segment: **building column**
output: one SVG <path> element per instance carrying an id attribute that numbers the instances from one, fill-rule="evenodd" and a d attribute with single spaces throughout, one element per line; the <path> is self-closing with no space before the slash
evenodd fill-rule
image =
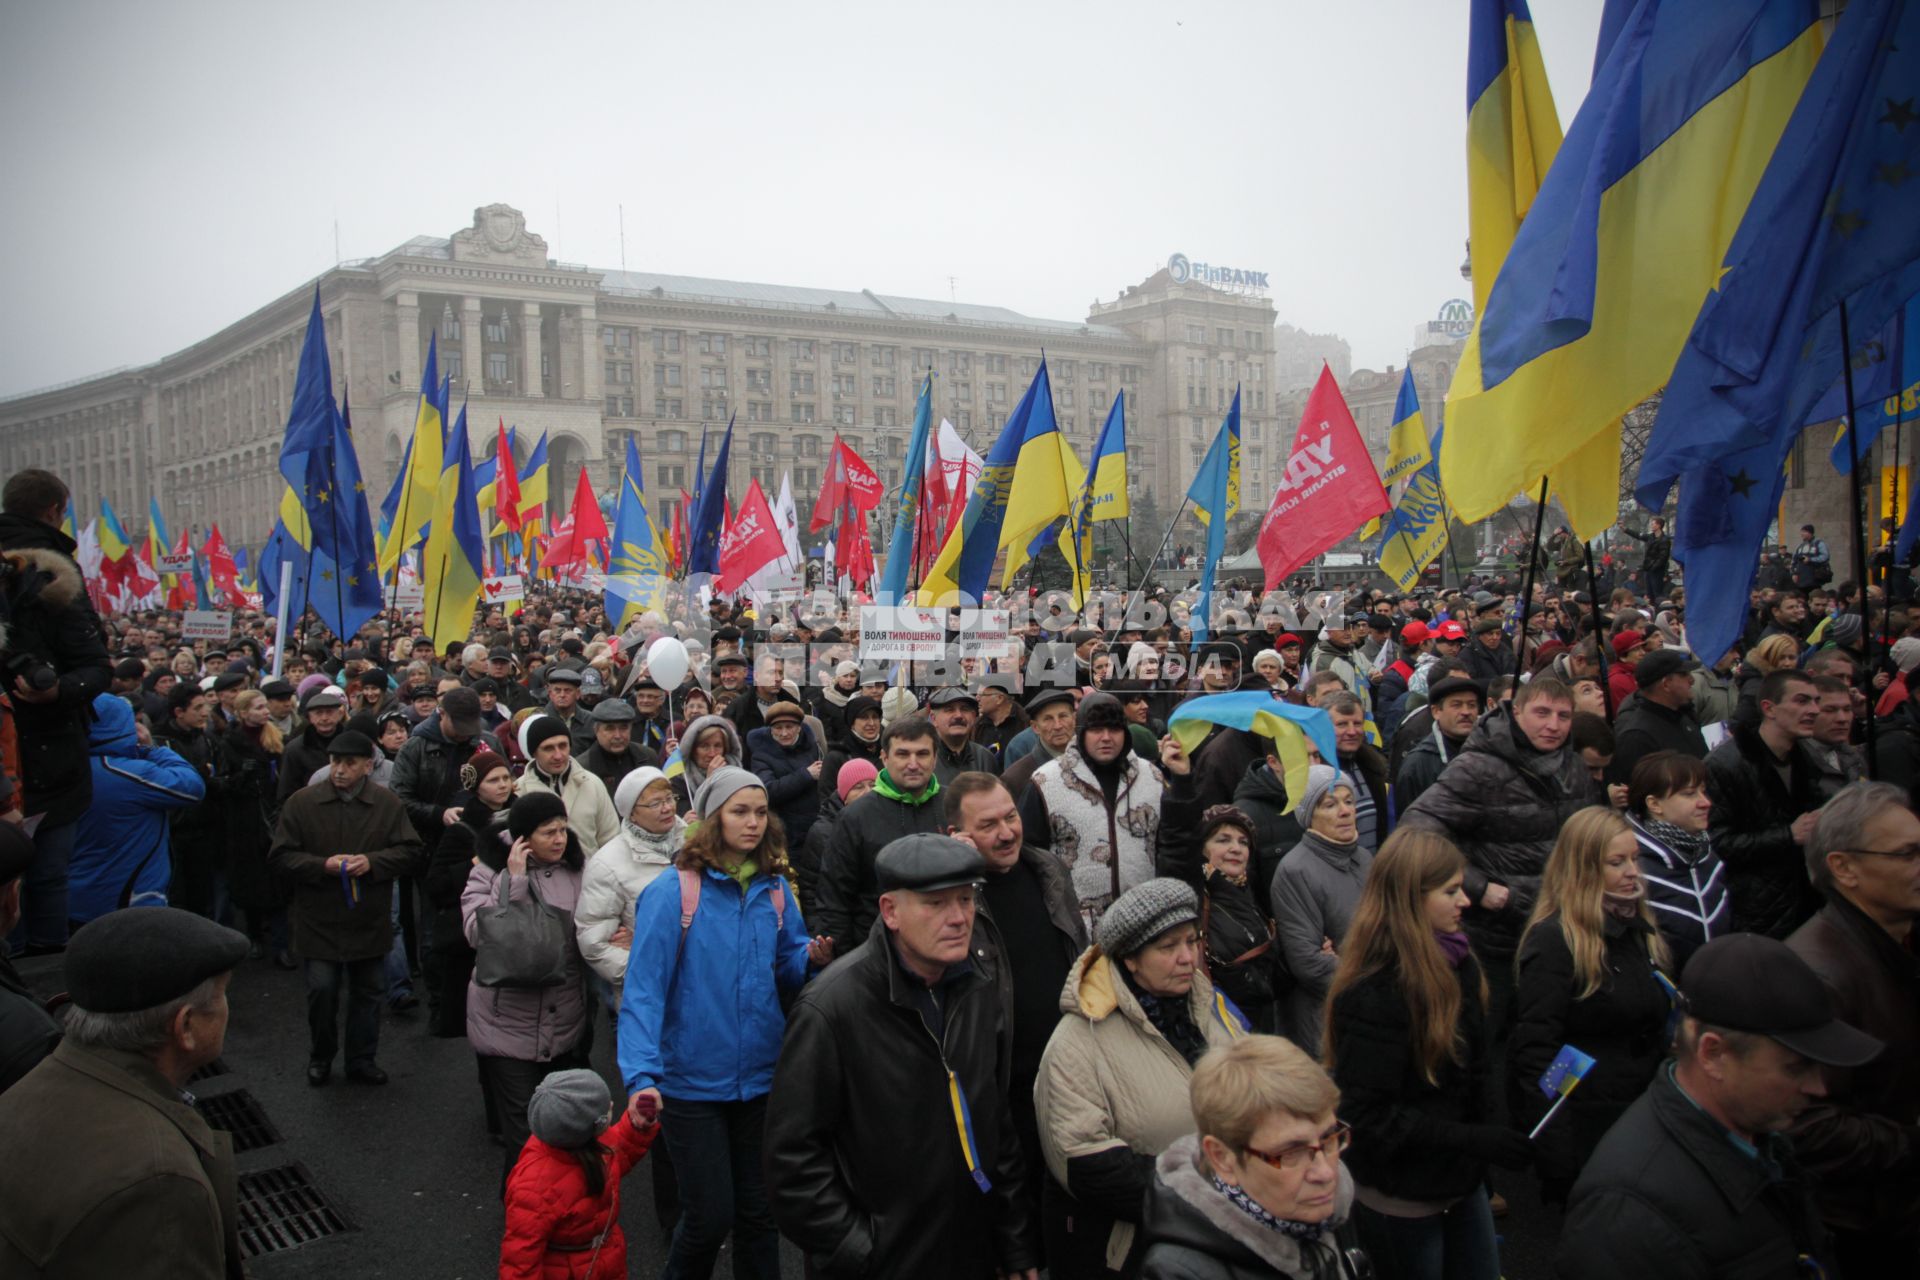
<path id="1" fill-rule="evenodd" d="M 484 321 L 483 303 L 481 298 L 470 296 L 462 299 L 461 327 L 462 378 L 469 385 L 478 381 L 484 387 L 485 370 L 482 341 Z"/>
<path id="2" fill-rule="evenodd" d="M 397 367 L 400 377 L 399 386 L 387 389 L 405 394 L 416 394 L 421 378 L 423 355 L 418 340 L 420 312 L 418 294 L 412 291 L 402 291 L 396 295 L 396 314 L 395 318 Z"/>
<path id="3" fill-rule="evenodd" d="M 543 347 L 541 304 L 535 301 L 522 302 L 522 365 L 519 393 L 526 397 L 539 398 L 545 395 L 541 373 L 541 358 Z"/>
<path id="4" fill-rule="evenodd" d="M 582 399 L 599 404 L 604 402 L 603 366 L 596 309 L 591 305 L 583 305 L 578 310 L 577 341 L 571 354 L 571 359 L 577 363 L 577 375 L 574 379 L 577 394 Z M 567 359 L 567 353 L 563 353 L 563 360 Z"/>

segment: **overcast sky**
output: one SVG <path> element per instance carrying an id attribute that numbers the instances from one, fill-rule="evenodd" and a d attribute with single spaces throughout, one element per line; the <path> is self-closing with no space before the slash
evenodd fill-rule
<path id="1" fill-rule="evenodd" d="M 518 206 L 557 258 L 613 269 L 621 263 L 618 207 L 625 205 L 626 264 L 633 269 L 963 300 L 1073 320 L 1184 251 L 1192 260 L 1268 271 L 1279 319 L 1349 339 L 1357 368 L 1403 362 L 1415 326 L 1463 291 L 1466 0 L 1217 0 L 1201 3 L 764 4 L 760 3 L 247 3 L 11 0 L 0 14 L 0 162 L 13 195 L 0 204 L 0 395 L 153 360 L 199 340 L 323 271 L 341 257 L 377 256 L 416 234 L 449 235 L 495 200 Z M 1587 85 L 1602 0 L 1531 0 L 1561 118 L 1569 122 Z"/>

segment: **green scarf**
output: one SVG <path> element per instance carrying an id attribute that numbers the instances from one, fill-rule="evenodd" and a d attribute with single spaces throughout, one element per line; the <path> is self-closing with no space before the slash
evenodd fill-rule
<path id="1" fill-rule="evenodd" d="M 877 776 L 874 789 L 879 793 L 893 800 L 912 807 L 917 807 L 926 803 L 937 795 L 940 789 L 937 776 L 931 777 L 925 789 L 916 795 L 902 790 L 894 783 L 887 771 L 883 768 Z"/>
<path id="2" fill-rule="evenodd" d="M 757 874 L 758 870 L 757 863 L 751 859 L 743 859 L 741 863 L 729 873 L 736 881 L 741 889 L 743 896 L 747 893 L 750 883 Z"/>

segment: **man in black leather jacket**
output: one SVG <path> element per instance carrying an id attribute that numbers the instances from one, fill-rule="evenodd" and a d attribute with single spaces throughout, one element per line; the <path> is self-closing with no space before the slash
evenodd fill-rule
<path id="1" fill-rule="evenodd" d="M 876 858 L 880 916 L 864 944 L 803 989 L 789 1021 L 767 1108 L 766 1160 L 773 1215 L 782 1232 L 804 1250 L 816 1276 L 971 1280 L 990 1275 L 1036 1280 L 1038 1258 L 1022 1160 L 1008 1108 L 1008 1033 L 990 965 L 976 967 L 975 896 L 986 870 L 978 852 L 950 836 L 919 833 L 892 841 Z"/>

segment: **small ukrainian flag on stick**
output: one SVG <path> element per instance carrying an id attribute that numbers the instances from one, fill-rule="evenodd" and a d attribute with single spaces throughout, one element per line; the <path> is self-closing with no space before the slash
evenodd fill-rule
<path id="1" fill-rule="evenodd" d="M 1556 1100 L 1529 1135 L 1529 1139 L 1535 1139 L 1594 1064 L 1594 1059 L 1571 1045 L 1565 1045 L 1558 1053 L 1538 1083 L 1543 1094 Z"/>

